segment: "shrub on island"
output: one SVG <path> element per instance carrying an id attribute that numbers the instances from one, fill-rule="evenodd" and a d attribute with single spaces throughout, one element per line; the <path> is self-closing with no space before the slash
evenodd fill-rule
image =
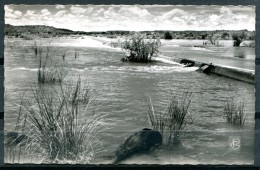
<path id="1" fill-rule="evenodd" d="M 125 52 L 125 57 L 121 59 L 123 60 L 121 61 L 126 61 L 144 63 L 150 62 L 152 61 L 152 57 L 159 52 L 159 48 L 161 45 L 161 43 L 159 39 L 149 39 L 143 34 L 137 33 L 132 35 L 131 35 L 123 41 L 121 47 Z"/>

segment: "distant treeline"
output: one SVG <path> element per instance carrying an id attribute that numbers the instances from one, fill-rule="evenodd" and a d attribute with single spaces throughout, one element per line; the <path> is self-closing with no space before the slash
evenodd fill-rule
<path id="1" fill-rule="evenodd" d="M 132 31 L 112 31 L 98 32 L 94 32 L 74 31 L 66 29 L 62 29 L 49 26 L 38 25 L 18 26 L 14 26 L 7 24 L 5 26 L 5 35 L 8 36 L 23 38 L 28 39 L 33 39 L 37 37 L 46 38 L 65 36 L 81 35 L 104 36 L 110 38 L 115 38 L 118 36 L 126 36 L 134 32 Z M 205 31 L 171 31 L 158 30 L 154 31 L 141 31 L 141 33 L 145 34 L 149 37 L 153 38 L 154 37 L 158 38 L 171 39 L 205 39 L 210 40 L 213 45 L 215 40 L 233 40 L 237 41 L 237 39 L 242 40 L 255 40 L 255 31 L 241 30 L 237 31 L 233 30 L 227 30 Z"/>
<path id="2" fill-rule="evenodd" d="M 238 30 L 218 30 L 214 31 L 155 31 L 158 35 L 166 39 L 168 38 L 169 39 L 211 39 L 211 37 L 216 38 L 223 40 L 231 40 L 233 39 L 233 35 L 243 35 L 243 39 L 248 40 L 254 40 L 255 38 L 255 31 L 242 30 L 236 31 Z"/>

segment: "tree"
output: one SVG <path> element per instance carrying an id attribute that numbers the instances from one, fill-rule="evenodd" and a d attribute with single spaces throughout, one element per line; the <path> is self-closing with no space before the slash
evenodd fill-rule
<path id="1" fill-rule="evenodd" d="M 245 39 L 246 39 L 246 33 L 244 31 L 237 33 L 233 33 L 232 37 L 234 41 L 234 46 L 239 46 L 241 42 Z"/>
<path id="2" fill-rule="evenodd" d="M 164 33 L 164 39 L 165 39 L 169 40 L 173 38 L 172 37 L 171 33 L 167 31 L 167 32 Z"/>
<path id="3" fill-rule="evenodd" d="M 207 39 L 208 37 L 208 40 L 212 43 L 210 44 L 217 45 L 218 45 L 218 41 L 221 37 L 220 33 L 216 32 L 210 35 L 208 35 Z"/>
<path id="4" fill-rule="evenodd" d="M 221 36 L 221 38 L 225 40 L 228 39 L 229 39 L 229 34 L 226 32 L 224 32 Z"/>

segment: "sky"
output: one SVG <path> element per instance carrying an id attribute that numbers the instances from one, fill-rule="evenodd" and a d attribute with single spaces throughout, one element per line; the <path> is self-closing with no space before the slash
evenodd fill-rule
<path id="1" fill-rule="evenodd" d="M 99 31 L 118 30 L 141 31 L 164 30 L 174 30 L 178 31 L 187 30 L 236 30 L 247 29 L 251 31 L 255 30 L 255 6 L 198 6 L 154 5 L 5 5 L 5 23 L 13 25 L 42 25 L 53 26 L 57 28 L 64 28 L 76 31 Z"/>

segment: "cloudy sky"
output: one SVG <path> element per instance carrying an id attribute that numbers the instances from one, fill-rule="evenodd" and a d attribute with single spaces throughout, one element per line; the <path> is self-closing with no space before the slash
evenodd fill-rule
<path id="1" fill-rule="evenodd" d="M 5 23 L 15 25 L 44 25 L 53 26 L 59 28 L 65 28 L 77 31 L 96 31 L 119 30 L 130 30 L 134 31 L 149 30 L 220 30 L 224 29 L 229 30 L 238 30 L 242 29 L 255 30 L 255 10 L 254 6 L 184 6 L 162 5 L 97 5 L 19 5 L 5 5 Z"/>

